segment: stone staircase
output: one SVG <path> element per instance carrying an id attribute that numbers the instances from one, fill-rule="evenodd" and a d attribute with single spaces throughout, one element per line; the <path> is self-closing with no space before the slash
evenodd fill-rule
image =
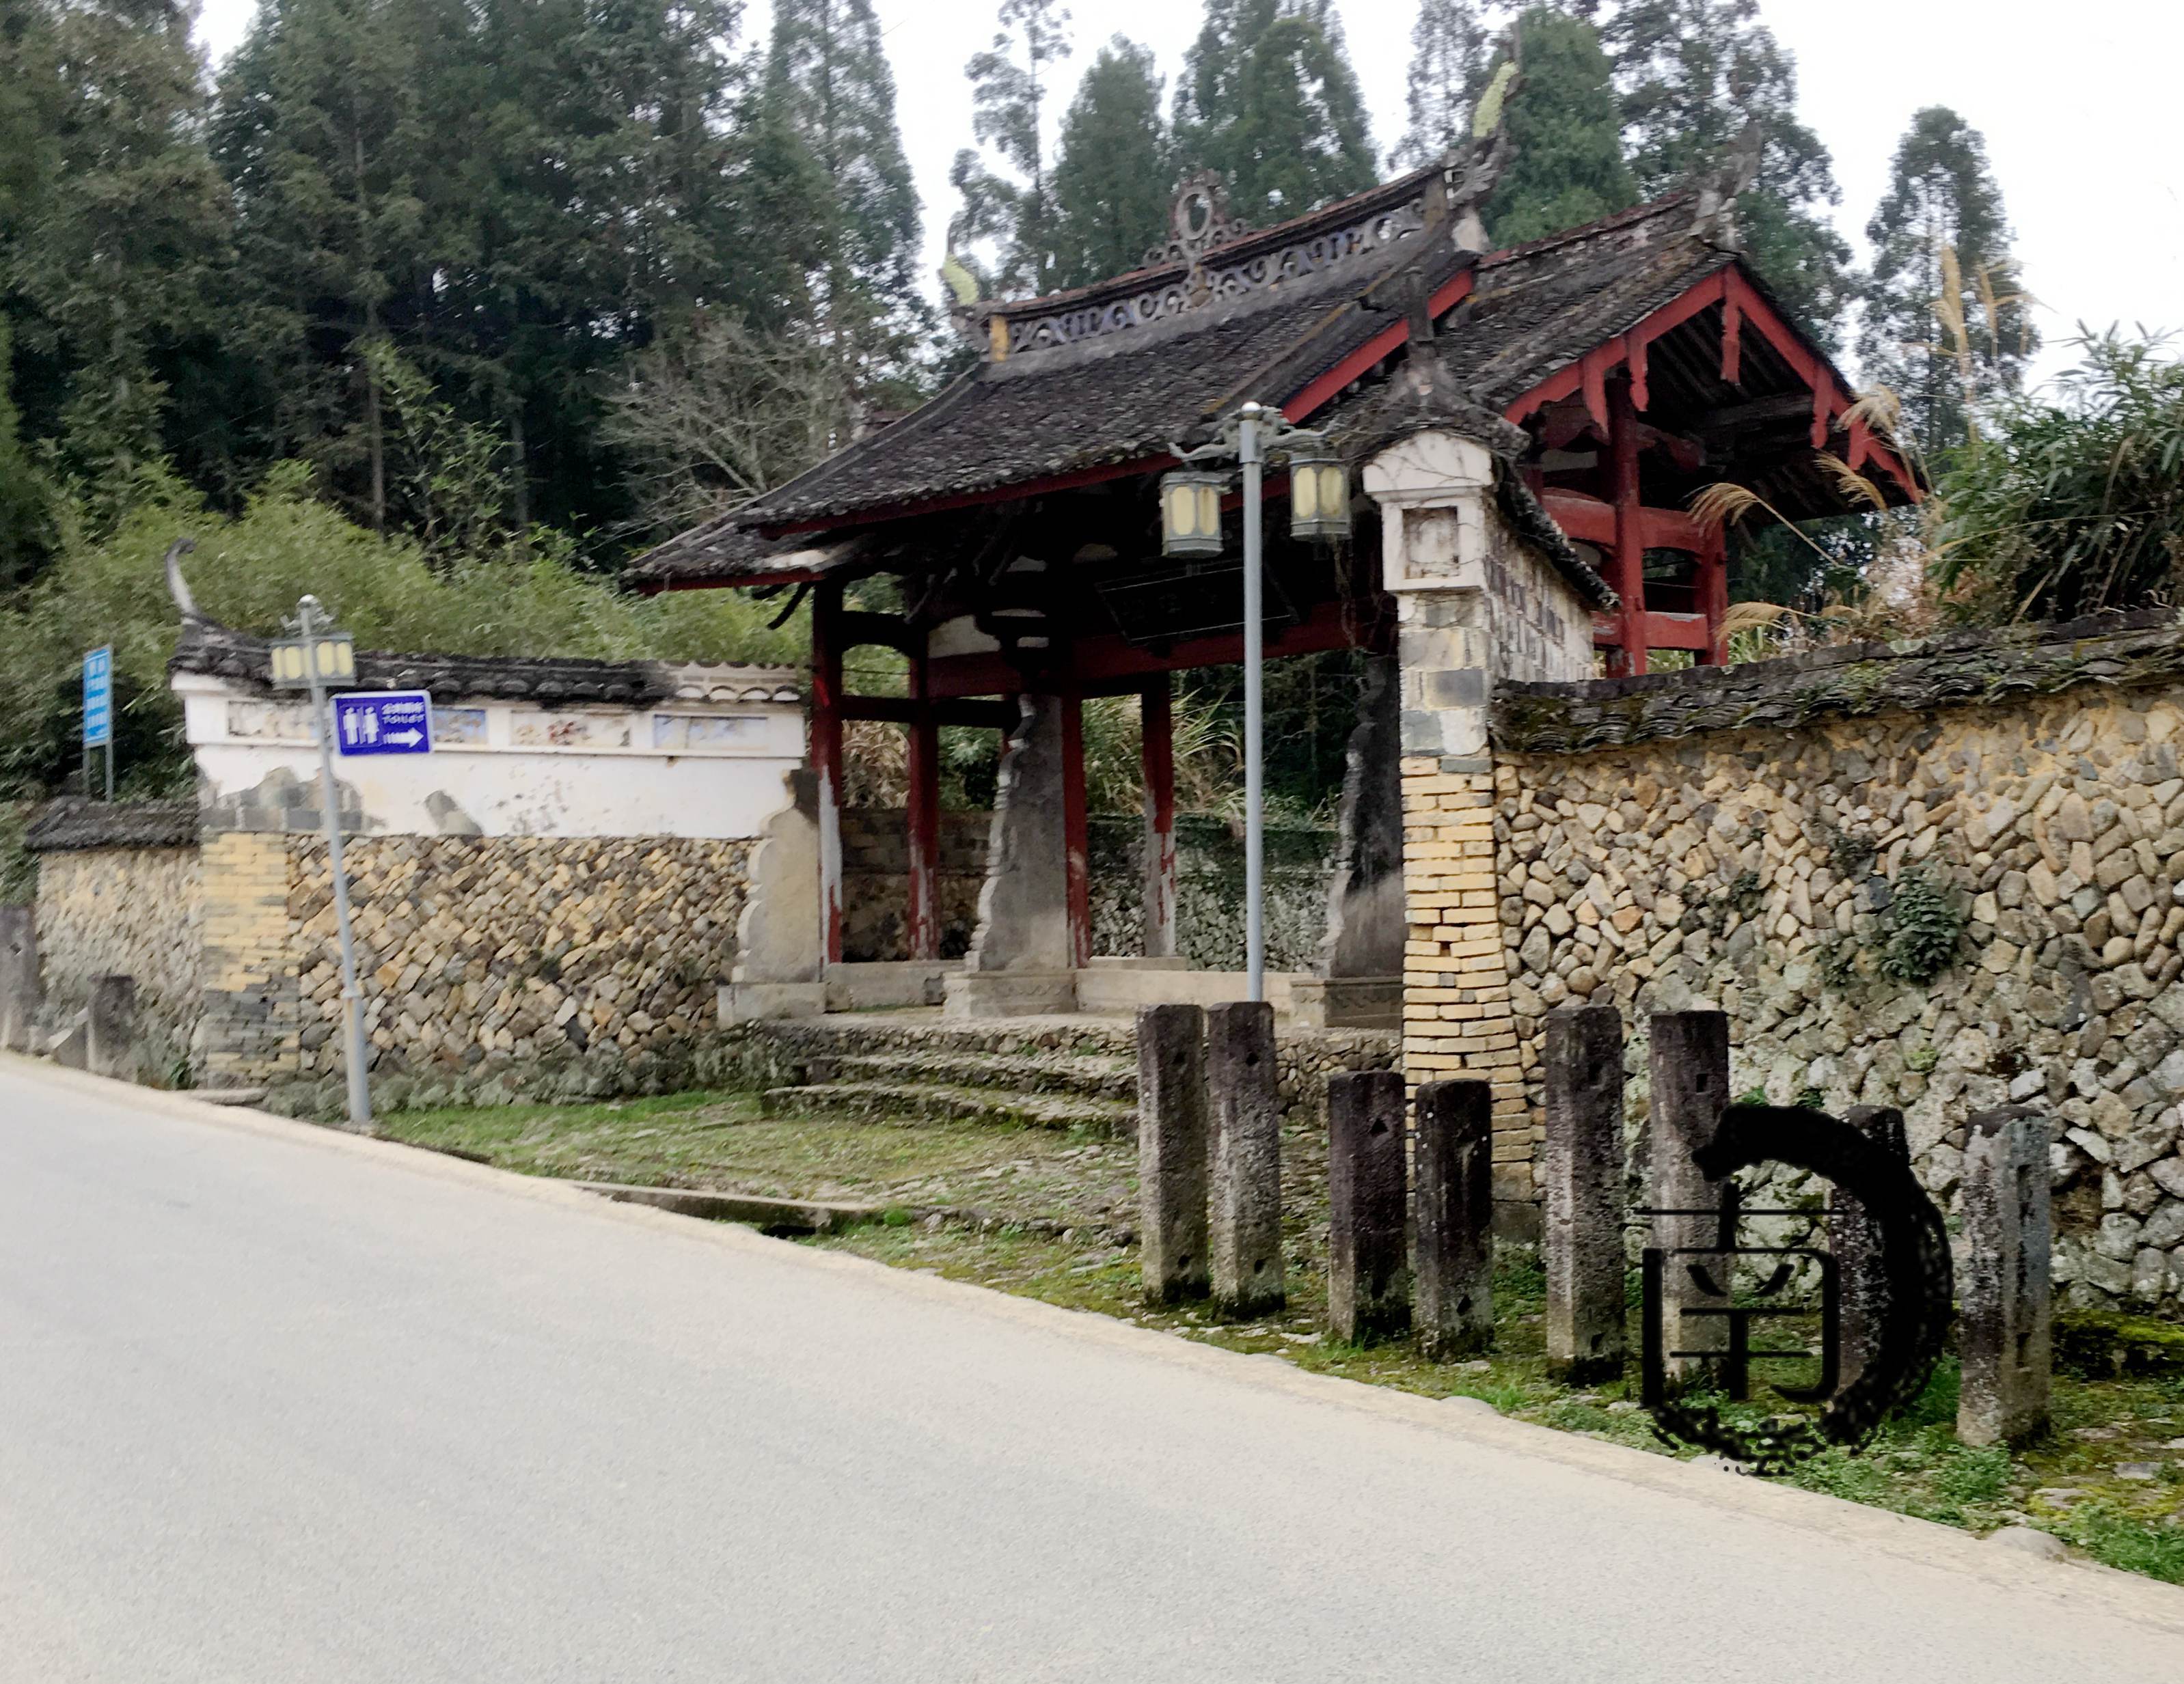
<path id="1" fill-rule="evenodd" d="M 989 1025 L 905 1025 L 881 1019 L 819 1026 L 803 1025 L 776 1068 L 796 1079 L 764 1090 L 762 1107 L 767 1115 L 849 1114 L 878 1119 L 970 1121 L 1062 1129 L 1081 1128 L 1123 1137 L 1134 1136 L 1136 1124 L 1135 1051 L 1128 1027 L 1097 1033 L 1017 1029 L 999 1032 Z"/>
<path id="2" fill-rule="evenodd" d="M 1137 1088 L 1134 1028 L 1131 1019 L 1079 1014 L 971 1020 L 946 1019 L 938 1009 L 911 1009 L 758 1022 L 747 1025 L 749 1068 L 760 1075 L 765 1113 L 777 1116 L 856 1116 L 895 1121 L 952 1120 L 1103 1131 L 1127 1138 L 1135 1136 Z M 1384 1031 L 1355 1029 L 1320 1030 L 1278 1025 L 1278 1085 L 1284 1112 L 1317 1116 L 1323 1106 L 1325 1075 L 1332 1070 L 1397 1067 L 1401 1038 Z"/>

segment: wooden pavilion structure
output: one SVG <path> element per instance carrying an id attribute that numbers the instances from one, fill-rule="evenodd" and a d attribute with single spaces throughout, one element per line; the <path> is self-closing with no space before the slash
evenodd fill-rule
<path id="1" fill-rule="evenodd" d="M 1095 695 L 1141 694 L 1147 822 L 1146 953 L 1173 953 L 1175 898 L 1169 702 L 1172 674 L 1240 658 L 1240 577 L 1235 560 L 1184 565 L 1162 560 L 1156 478 L 1248 399 L 1329 434 L 1360 465 L 1427 409 L 1490 448 L 1500 516 L 1591 617 L 1591 646 L 1607 674 L 1644 673 L 1650 650 L 1721 661 L 1727 583 L 1723 537 L 1686 512 L 1702 487 L 1732 478 L 1793 520 L 1848 508 L 1825 451 L 1903 501 L 1918 495 L 1914 473 L 1854 415 L 1848 384 L 1740 253 L 1733 234 L 1735 181 L 1709 181 L 1552 238 L 1491 252 L 1478 215 L 1505 145 L 1498 136 L 1348 199 L 1262 231 L 1236 224 L 1212 180 L 1187 182 L 1176 200 L 1172 239 L 1139 270 L 1078 292 L 960 309 L 979 360 L 936 398 L 755 502 L 662 545 L 633 566 L 631 581 L 646 590 L 729 587 L 809 597 L 813 628 L 811 758 L 818 781 L 822 959 L 841 959 L 840 768 L 844 721 L 890 720 L 909 729 L 910 954 L 938 956 L 938 728 L 954 723 L 1016 729 L 1026 696 L 1056 699 L 1068 961 L 1091 959 L 1081 703 Z M 1348 544 L 1292 542 L 1279 508 L 1268 521 L 1268 659 L 1348 647 L 1392 659 L 1397 649 L 1383 559 L 1384 511 L 1360 496 Z M 867 643 L 900 649 L 909 662 L 906 697 L 852 696 L 843 684 L 844 652 Z M 883 614 L 850 607 L 844 587 L 876 574 L 893 576 L 899 609 Z M 1379 752 L 1392 788 L 1393 736 Z"/>

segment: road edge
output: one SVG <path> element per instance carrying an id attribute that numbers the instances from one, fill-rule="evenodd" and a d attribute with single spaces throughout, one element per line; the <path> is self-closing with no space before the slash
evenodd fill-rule
<path id="1" fill-rule="evenodd" d="M 98 1100 L 312 1149 L 346 1153 L 413 1174 L 498 1192 L 714 1247 L 859 1277 L 905 1296 L 950 1305 L 1079 1341 L 1089 1339 L 1229 1381 L 1286 1393 L 1329 1408 L 1366 1412 L 1426 1431 L 1550 1461 L 1713 1509 L 1854 1543 L 1932 1567 L 1966 1573 L 1987 1583 L 2080 1604 L 2091 1601 L 2113 1615 L 2184 1637 L 2184 1589 L 2087 1560 L 2052 1561 L 1994 1546 L 1961 1530 L 1841 1498 L 1747 1478 L 1388 1387 L 1305 1370 L 1273 1353 L 1245 1354 L 1094 1312 L 1067 1309 L 967 1282 L 766 1237 L 749 1227 L 606 1198 L 571 1182 L 526 1175 L 396 1142 L 101 1077 L 0 1052 L 0 1076 L 12 1075 Z"/>

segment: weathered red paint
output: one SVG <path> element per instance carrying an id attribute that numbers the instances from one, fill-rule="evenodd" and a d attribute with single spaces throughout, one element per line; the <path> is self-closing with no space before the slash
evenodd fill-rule
<path id="1" fill-rule="evenodd" d="M 1352 382 L 1376 367 L 1408 342 L 1410 330 L 1407 320 L 1384 330 L 1364 345 L 1306 385 L 1301 391 L 1281 406 L 1284 415 L 1295 425 L 1335 398 Z M 1475 283 L 1474 275 L 1468 270 L 1437 288 L 1428 303 L 1432 316 L 1439 318 L 1470 294 Z"/>
<path id="2" fill-rule="evenodd" d="M 1608 418 L 1613 497 L 1614 507 L 1613 586 L 1619 597 L 1620 669 L 1624 675 L 1643 675 L 1646 671 L 1646 619 L 1644 598 L 1644 535 L 1639 470 L 1639 442 L 1628 388 L 1618 385 L 1613 394 Z"/>
<path id="3" fill-rule="evenodd" d="M 1083 640 L 1072 646 L 1072 672 L 1081 696 L 1134 693 L 1151 675 L 1212 665 L 1233 664 L 1243 659 L 1241 631 L 1180 643 L 1163 653 L 1134 647 L 1112 634 Z M 1268 659 L 1359 646 L 1366 628 L 1339 603 L 1322 603 L 1300 624 L 1266 636 L 1264 653 Z M 930 665 L 934 697 L 950 698 L 1011 694 L 1023 682 L 1017 669 L 1000 653 L 936 658 Z"/>

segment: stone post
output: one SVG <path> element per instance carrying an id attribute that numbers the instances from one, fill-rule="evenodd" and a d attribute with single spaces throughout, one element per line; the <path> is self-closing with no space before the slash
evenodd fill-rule
<path id="1" fill-rule="evenodd" d="M 1549 1371 L 1573 1385 L 1588 1384 L 1620 1374 L 1625 1355 L 1624 1108 L 1624 1038 L 1620 1014 L 1611 1005 L 1568 1007 L 1547 1014 L 1545 1037 L 1545 1220 L 1543 1256 L 1546 1281 L 1546 1342 Z"/>
<path id="2" fill-rule="evenodd" d="M 974 936 L 961 973 L 947 979 L 945 1011 L 950 1017 L 1000 1017 L 1073 1011 L 1076 1005 L 1071 929 L 1063 698 L 1050 695 L 1019 697 L 1020 720 L 1004 748 Z"/>
<path id="3" fill-rule="evenodd" d="M 0 906 L 0 1051 L 27 1052 L 31 1029 L 42 1001 L 34 908 L 27 906 Z"/>
<path id="4" fill-rule="evenodd" d="M 87 1015 L 86 1066 L 92 1074 L 132 1082 L 139 1079 L 137 1035 L 137 990 L 133 976 L 110 974 L 98 976 L 92 981 Z"/>
<path id="5" fill-rule="evenodd" d="M 1726 1015 L 1716 1010 L 1658 1014 L 1651 1019 L 1650 1087 L 1650 1203 L 1654 1209 L 1708 1211 L 1719 1206 L 1721 1184 L 1707 1178 L 1694 1162 L 1694 1153 L 1713 1140 L 1727 1101 L 1729 1078 L 1729 1025 Z M 1664 1268 L 1662 1316 L 1664 1350 L 1708 1351 L 1724 1347 L 1728 1331 L 1725 1318 L 1697 1317 L 1684 1326 L 1684 1309 L 1728 1303 L 1730 1261 L 1669 1258 Z M 1709 1248 L 1715 1244 L 1719 1225 L 1711 1215 L 1653 1218 L 1653 1244 L 1667 1250 Z M 1708 1295 L 1692 1281 L 1687 1264 L 1692 1261 L 1707 1268 L 1724 1296 Z M 1701 1362 L 1670 1358 L 1664 1365 L 1670 1377 L 1691 1377 L 1703 1372 Z"/>
<path id="6" fill-rule="evenodd" d="M 1413 1317 L 1422 1354 L 1442 1361 L 1485 1349 L 1494 1334 L 1491 1290 L 1493 1201 L 1491 1158 L 1493 1089 L 1484 1081 L 1456 1080 L 1424 1084 L 1417 1092 L 1415 1157 L 1417 1246 Z"/>
<path id="7" fill-rule="evenodd" d="M 1286 1302 L 1281 1228 L 1279 1128 L 1273 1008 L 1261 1002 L 1218 1004 L 1209 1010 L 1206 1075 L 1212 1136 L 1211 1264 L 1212 1296 L 1217 1309 L 1226 1315 L 1243 1320 L 1281 1309 Z"/>
<path id="8" fill-rule="evenodd" d="M 1411 1320 L 1407 1274 L 1407 1196 L 1404 1133 L 1405 1089 L 1401 1075 L 1391 1070 L 1331 1075 L 1328 1082 L 1330 1212 L 1328 1329 L 1335 1340 L 1357 1345 L 1407 1327 Z"/>
<path id="9" fill-rule="evenodd" d="M 1839 1389 L 1846 1389 L 1857 1381 L 1879 1347 L 1880 1328 L 1887 1312 L 1888 1297 L 1880 1232 L 1859 1201 L 1838 1189 L 1831 1195 L 1832 1209 L 1829 1226 L 1830 1249 L 1836 1260 L 1839 1287 Z M 1845 1121 L 1875 1143 L 1895 1162 L 1908 1165 L 1909 1157 L 1905 1123 L 1900 1109 L 1860 1106 L 1846 1112 Z"/>
<path id="10" fill-rule="evenodd" d="M 2050 1173 L 2048 1121 L 2030 1107 L 2011 1106 L 1977 1114 L 1969 1120 L 1963 1168 L 1961 1203 L 1964 1267 L 1959 1280 L 1958 1349 L 1962 1372 L 1957 1436 L 1972 1446 L 2018 1442 L 2037 1433 L 2048 1420 L 2051 1376 Z"/>
<path id="11" fill-rule="evenodd" d="M 1206 1097 L 1204 1075 L 1205 1011 L 1195 1004 L 1166 1004 L 1139 1009 L 1135 1023 L 1138 1058 L 1138 1141 L 1143 1291 L 1146 1302 L 1161 1306 L 1206 1296 L 1209 1290 Z"/>

